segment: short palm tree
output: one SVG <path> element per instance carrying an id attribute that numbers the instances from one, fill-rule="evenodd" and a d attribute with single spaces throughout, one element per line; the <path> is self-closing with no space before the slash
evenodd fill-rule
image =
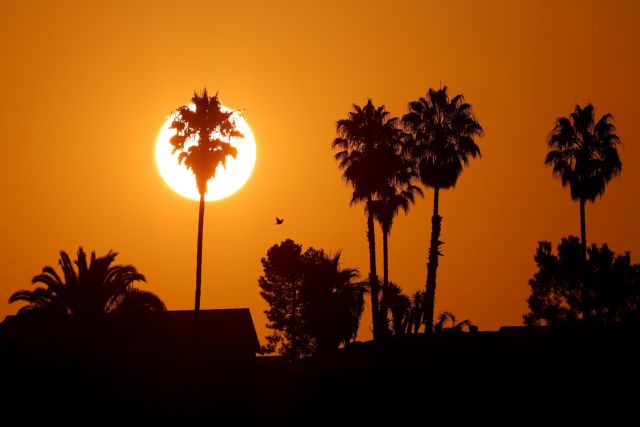
<path id="1" fill-rule="evenodd" d="M 364 306 L 364 297 L 365 287 L 354 281 L 359 275 L 359 270 L 340 266 L 341 251 L 332 256 L 320 251 L 306 252 L 307 260 L 303 290 L 301 297 L 303 309 L 302 317 L 305 325 L 306 332 L 314 338 L 316 351 L 322 354 L 335 350 L 341 343 L 345 345 L 355 338 Z"/>
<path id="2" fill-rule="evenodd" d="M 588 104 L 583 108 L 577 105 L 569 117 L 559 117 L 548 138 L 549 151 L 546 156 L 545 163 L 552 166 L 554 176 L 560 178 L 562 185 L 570 187 L 571 199 L 579 201 L 580 207 L 581 239 L 581 246 L 582 258 L 586 261 L 586 231 L 585 208 L 586 201 L 594 202 L 597 197 L 603 195 L 607 183 L 615 176 L 620 174 L 622 166 L 617 150 L 617 145 L 620 141 L 615 126 L 611 123 L 612 115 L 607 113 L 596 122 L 593 104 Z"/>
<path id="3" fill-rule="evenodd" d="M 387 305 L 391 313 L 392 327 L 394 335 L 404 335 L 407 329 L 410 320 L 411 308 L 411 300 L 402 291 L 401 287 L 393 282 L 389 282 L 386 292 L 382 299 L 387 299 Z"/>
<path id="4" fill-rule="evenodd" d="M 32 278 L 32 283 L 45 285 L 32 290 L 23 290 L 15 292 L 9 299 L 10 303 L 21 301 L 28 303 L 19 310 L 19 314 L 31 312 L 40 312 L 59 317 L 69 317 L 84 321 L 95 321 L 110 313 L 125 312 L 129 313 L 155 311 L 165 311 L 165 304 L 153 293 L 134 288 L 133 283 L 146 280 L 132 265 L 112 265 L 118 253 L 110 251 L 105 256 L 97 257 L 93 251 L 88 262 L 84 249 L 79 248 L 76 261 L 72 262 L 65 250 L 60 252 L 59 264 L 62 271 L 62 277 L 51 266 L 44 267 L 42 273 Z"/>
<path id="5" fill-rule="evenodd" d="M 331 147 L 338 151 L 335 156 L 346 182 L 353 187 L 351 204 L 364 202 L 367 219 L 367 237 L 369 248 L 369 262 L 370 266 L 369 279 L 372 306 L 373 328 L 374 339 L 378 337 L 380 331 L 379 296 L 379 286 L 376 265 L 375 239 L 373 201 L 378 199 L 399 167 L 395 162 L 399 160 L 395 144 L 389 142 L 401 139 L 402 131 L 397 127 L 398 119 L 390 116 L 384 105 L 376 107 L 370 99 L 364 107 L 354 104 L 353 111 L 348 114 L 348 118 L 337 121 L 337 135 Z"/>
<path id="6" fill-rule="evenodd" d="M 236 128 L 235 122 L 232 117 L 233 111 L 224 108 L 217 95 L 209 96 L 205 88 L 200 96 L 195 92 L 192 98 L 192 106 L 182 106 L 177 111 L 170 127 L 177 132 L 170 139 L 174 153 L 179 153 L 178 161 L 192 171 L 195 176 L 197 188 L 200 195 L 197 248 L 196 284 L 195 297 L 195 311 L 198 312 L 200 308 L 201 284 L 202 246 L 205 199 L 205 195 L 207 191 L 207 183 L 214 178 L 219 165 L 225 167 L 228 156 L 235 158 L 238 150 L 229 142 L 233 138 L 242 138 L 243 136 Z"/>
<path id="7" fill-rule="evenodd" d="M 464 168 L 468 166 L 470 158 L 480 157 L 480 150 L 474 139 L 483 135 L 483 131 L 472 110 L 472 106 L 465 102 L 463 95 L 457 95 L 450 99 L 445 85 L 439 90 L 429 89 L 425 97 L 409 103 L 409 112 L 402 117 L 403 124 L 413 137 L 413 145 L 411 149 L 411 156 L 415 160 L 419 173 L 421 182 L 427 187 L 434 189 L 434 198 L 430 244 L 427 266 L 427 276 L 425 294 L 425 333 L 431 333 L 433 329 L 436 283 L 436 273 L 438 265 L 438 257 L 442 255 L 440 249 L 441 243 L 440 239 L 442 218 L 439 214 L 439 190 L 454 188 Z"/>
<path id="8" fill-rule="evenodd" d="M 438 317 L 438 321 L 435 325 L 434 328 L 436 332 L 446 332 L 444 331 L 462 332 L 465 328 L 469 331 L 476 327 L 470 320 L 466 319 L 458 323 L 456 317 L 453 312 L 443 311 Z M 451 326 L 447 327 L 446 326 L 448 320 L 451 324 Z"/>
<path id="9" fill-rule="evenodd" d="M 424 304 L 425 300 L 424 291 L 417 290 L 413 293 L 410 300 L 409 316 L 408 320 L 407 329 L 407 334 L 418 334 L 421 326 L 424 322 Z"/>
<path id="10" fill-rule="evenodd" d="M 361 282 L 357 282 L 337 289 L 337 295 L 341 305 L 344 309 L 345 316 L 343 318 L 343 323 L 345 327 L 344 331 L 346 332 L 343 336 L 342 344 L 346 346 L 356 341 L 362 315 L 364 311 L 365 303 L 364 294 L 368 293 L 368 287 Z"/>

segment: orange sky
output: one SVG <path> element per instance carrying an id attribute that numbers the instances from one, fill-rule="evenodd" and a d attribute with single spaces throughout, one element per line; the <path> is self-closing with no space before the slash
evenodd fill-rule
<path id="1" fill-rule="evenodd" d="M 464 172 L 455 190 L 441 193 L 444 253 L 438 272 L 436 311 L 449 310 L 487 330 L 521 322 L 529 290 L 527 283 L 535 269 L 533 258 L 537 240 L 550 240 L 556 245 L 562 236 L 579 233 L 579 208 L 543 164 L 548 133 L 556 116 L 569 114 L 576 103 L 594 102 L 598 116 L 611 111 L 622 139 L 623 174 L 609 185 L 603 198 L 587 208 L 588 240 L 608 244 L 619 253 L 629 249 L 636 263 L 640 252 L 640 121 L 638 115 L 640 63 L 640 8 L 635 1 L 475 1 L 355 2 L 343 1 L 309 5 L 304 2 L 248 2 L 176 1 L 103 2 L 25 1 L 4 3 L 0 16 L 1 158 L 0 260 L 3 274 L 0 290 L 0 319 L 18 309 L 6 302 L 16 289 L 31 288 L 30 280 L 45 265 L 55 265 L 60 248 L 74 253 L 79 245 L 102 254 L 112 248 L 120 253 L 118 262 L 134 264 L 149 279 L 146 287 L 163 298 L 171 310 L 193 307 L 197 216 L 197 203 L 178 196 L 160 179 L 154 160 L 155 139 L 168 113 L 187 102 L 194 89 L 219 90 L 223 103 L 244 111 L 257 140 L 258 156 L 254 174 L 243 189 L 228 199 L 206 204 L 202 308 L 250 307 L 260 336 L 266 334 L 263 302 L 259 296 L 260 259 L 271 245 L 286 238 L 331 251 L 342 249 L 344 263 L 368 273 L 365 217 L 361 207 L 349 208 L 350 191 L 342 182 L 330 146 L 335 134 L 335 121 L 346 116 L 353 102 L 363 104 L 369 96 L 399 117 L 405 112 L 407 102 L 425 94 L 427 88 L 447 84 L 452 94 L 465 93 L 487 134 L 480 142 L 483 157 Z M 432 191 L 407 216 L 396 219 L 390 242 L 390 277 L 409 292 L 424 286 Z M 368 319 L 361 328 L 360 339 L 370 338 Z M 285 218 L 283 226 L 273 226 L 275 215 Z"/>

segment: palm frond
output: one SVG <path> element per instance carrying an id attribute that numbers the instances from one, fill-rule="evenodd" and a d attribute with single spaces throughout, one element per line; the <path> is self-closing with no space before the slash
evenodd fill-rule
<path id="1" fill-rule="evenodd" d="M 554 177 L 559 178 L 563 186 L 569 186 L 571 191 L 571 197 L 575 200 L 581 199 L 593 201 L 604 193 L 607 183 L 614 177 L 619 175 L 622 169 L 622 165 L 616 147 L 621 142 L 615 127 L 611 122 L 612 114 L 605 114 L 595 123 L 595 110 L 592 104 L 588 104 L 584 107 L 577 105 L 572 113 L 567 117 L 559 117 L 547 138 L 549 150 L 545 158 L 545 164 L 552 167 Z"/>
<path id="2" fill-rule="evenodd" d="M 235 121 L 233 117 L 234 111 L 224 108 L 217 95 L 209 96 L 205 87 L 201 95 L 195 92 L 191 100 L 192 106 L 182 106 L 175 111 L 170 128 L 177 132 L 170 138 L 174 153 L 179 153 L 178 160 L 194 173 L 198 189 L 201 194 L 206 194 L 208 181 L 214 178 L 219 165 L 225 167 L 227 157 L 237 157 L 237 149 L 230 143 L 233 138 L 243 138 L 242 133 L 237 130 Z"/>

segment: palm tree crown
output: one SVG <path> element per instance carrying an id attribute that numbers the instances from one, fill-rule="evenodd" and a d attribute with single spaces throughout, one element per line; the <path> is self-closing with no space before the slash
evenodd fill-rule
<path id="1" fill-rule="evenodd" d="M 397 148 L 388 141 L 399 141 L 402 133 L 398 127 L 398 119 L 390 115 L 383 105 L 376 108 L 370 98 L 364 107 L 353 104 L 354 111 L 350 112 L 347 119 L 339 120 L 337 124 L 337 131 L 338 137 L 333 141 L 332 148 L 339 150 L 335 156 L 346 182 L 354 188 L 352 203 L 364 202 L 370 197 L 374 197 L 385 189 L 389 179 L 400 166 L 395 162 L 400 160 L 396 155 Z"/>
<path id="2" fill-rule="evenodd" d="M 378 198 L 372 201 L 371 205 L 366 208 L 371 209 L 376 220 L 380 223 L 383 233 L 390 233 L 395 217 L 402 211 L 406 214 L 415 202 L 415 195 L 423 196 L 422 190 L 417 186 L 413 184 L 413 180 L 417 175 L 410 169 L 405 168 L 396 174 L 387 185 L 381 190 Z"/>
<path id="3" fill-rule="evenodd" d="M 458 323 L 454 313 L 447 311 L 443 311 L 438 317 L 438 321 L 435 326 L 435 331 L 438 332 L 452 331 L 455 332 L 462 332 L 464 327 L 470 332 L 476 327 L 470 320 L 466 319 Z M 450 327 L 446 327 L 447 321 L 450 321 L 451 325 Z"/>
<path id="4" fill-rule="evenodd" d="M 596 123 L 593 104 L 588 104 L 582 109 L 578 104 L 569 117 L 559 117 L 548 138 L 549 150 L 544 163 L 553 167 L 553 174 L 561 180 L 563 186 L 570 186 L 572 200 L 582 199 L 592 201 L 604 193 L 606 185 L 613 177 L 620 174 L 622 166 L 616 147 L 620 140 L 616 132 L 615 126 L 610 122 L 612 114 L 605 114 Z"/>
<path id="5" fill-rule="evenodd" d="M 232 117 L 233 111 L 224 108 L 217 95 L 209 96 L 205 88 L 200 96 L 195 92 L 191 100 L 193 106 L 182 106 L 177 111 L 170 128 L 176 130 L 175 135 L 171 137 L 170 141 L 173 147 L 173 152 L 179 152 L 178 160 L 194 173 L 198 189 L 201 195 L 207 192 L 207 182 L 215 176 L 217 168 L 220 164 L 224 167 L 228 156 L 235 158 L 237 154 L 237 149 L 229 143 L 231 138 L 243 138 L 242 134 L 235 127 L 235 122 Z"/>
<path id="6" fill-rule="evenodd" d="M 417 160 L 421 181 L 428 187 L 445 189 L 454 187 L 464 167 L 468 165 L 469 159 L 480 156 L 480 150 L 474 139 L 483 134 L 483 130 L 473 114 L 471 104 L 465 103 L 463 95 L 457 95 L 450 100 L 447 91 L 447 86 L 437 90 L 429 89 L 426 97 L 422 97 L 418 100 L 409 103 L 409 113 L 404 115 L 402 121 L 406 129 L 412 133 L 413 137 L 412 157 Z"/>
<path id="7" fill-rule="evenodd" d="M 46 312 L 50 314 L 83 318 L 100 316 L 109 313 L 125 311 L 165 311 L 164 303 L 154 294 L 134 288 L 133 283 L 139 281 L 146 281 L 133 265 L 112 265 L 118 253 L 110 251 L 105 256 L 97 257 L 93 251 L 88 262 L 84 249 L 79 248 L 76 261 L 72 262 L 65 250 L 60 252 L 59 264 L 62 271 L 62 277 L 50 266 L 44 267 L 42 273 L 32 278 L 32 283 L 45 285 L 32 290 L 19 290 L 11 296 L 9 302 L 24 301 L 29 303 L 20 309 L 19 313 L 34 311 Z"/>

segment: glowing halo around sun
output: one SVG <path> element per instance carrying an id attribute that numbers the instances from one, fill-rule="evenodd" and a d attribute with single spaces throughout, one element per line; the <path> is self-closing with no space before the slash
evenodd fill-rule
<path id="1" fill-rule="evenodd" d="M 206 202 L 222 199 L 235 193 L 245 184 L 251 175 L 256 161 L 256 145 L 252 131 L 243 116 L 235 111 L 232 116 L 236 124 L 236 129 L 242 133 L 245 138 L 233 138 L 229 141 L 238 151 L 235 159 L 229 156 L 226 161 L 226 167 L 219 165 L 216 171 L 215 177 L 208 181 L 205 197 Z M 169 117 L 161 129 L 157 138 L 155 154 L 157 165 L 161 175 L 170 188 L 184 197 L 198 201 L 200 197 L 197 188 L 194 174 L 185 166 L 177 161 L 179 153 L 172 154 L 173 148 L 169 139 L 175 134 L 175 130 L 169 128 L 176 114 Z M 223 111 L 230 111 L 227 107 L 222 106 Z"/>

